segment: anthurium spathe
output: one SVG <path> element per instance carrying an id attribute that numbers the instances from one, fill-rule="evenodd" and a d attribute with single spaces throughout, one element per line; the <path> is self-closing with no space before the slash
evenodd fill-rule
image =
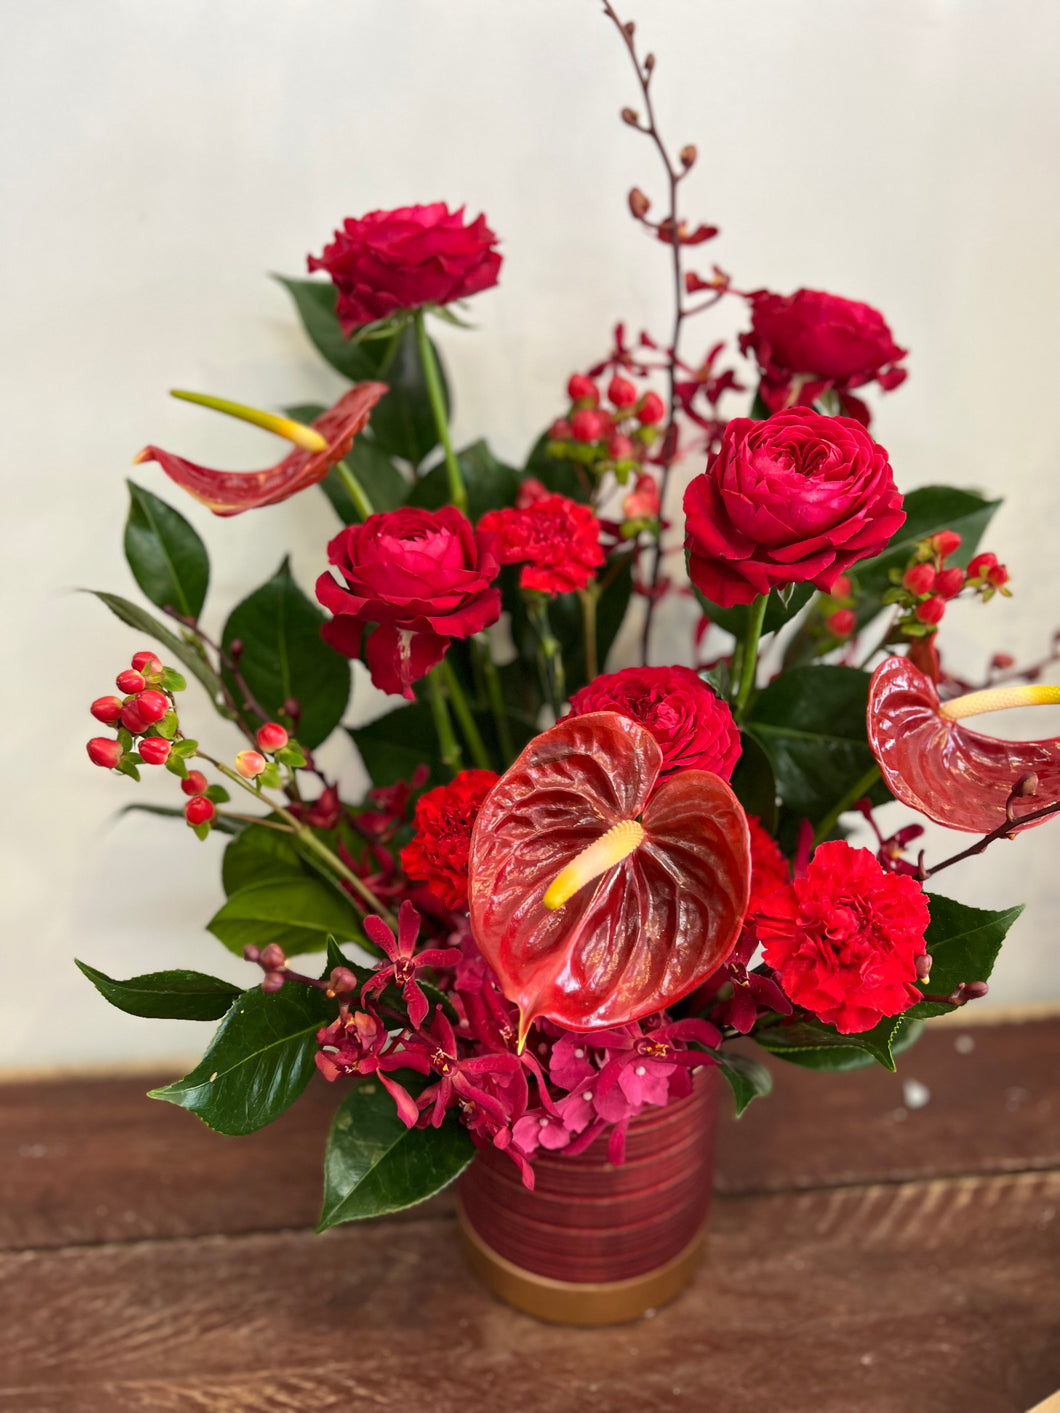
<path id="1" fill-rule="evenodd" d="M 277 503 L 322 480 L 330 468 L 346 456 L 356 435 L 366 426 L 372 408 L 388 390 L 386 384 L 365 381 L 353 387 L 308 427 L 288 419 L 239 407 L 219 399 L 191 398 L 258 424 L 295 442 L 295 449 L 275 465 L 260 471 L 228 472 L 207 468 L 149 444 L 133 459 L 136 463 L 155 460 L 169 477 L 218 516 L 227 517 L 252 509 Z"/>
<path id="2" fill-rule="evenodd" d="M 870 685 L 867 719 L 869 742 L 887 784 L 896 797 L 938 823 L 957 830 L 985 834 L 1060 801 L 1060 738 L 1031 741 L 1007 741 L 977 733 L 962 724 L 965 717 L 1008 707 L 1060 702 L 1060 687 L 1034 684 L 981 691 L 941 703 L 933 680 L 905 657 L 892 655 L 876 670 Z"/>
<path id="3" fill-rule="evenodd" d="M 663 755 L 652 734 L 635 721 L 610 711 L 565 719 L 533 740 L 485 799 L 475 822 L 469 865 L 470 918 L 475 941 L 498 976 L 507 997 L 519 1006 L 523 1034 L 536 1017 L 546 1017 L 575 1031 L 620 1025 L 660 1010 L 687 994 L 726 959 L 736 942 L 749 893 L 750 849 L 746 817 L 731 789 L 717 776 L 697 769 L 680 772 L 658 784 Z"/>

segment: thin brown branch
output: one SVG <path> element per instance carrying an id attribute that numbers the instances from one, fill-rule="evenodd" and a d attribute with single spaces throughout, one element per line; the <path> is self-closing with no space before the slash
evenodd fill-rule
<path id="1" fill-rule="evenodd" d="M 1011 838 L 1028 826 L 1046 818 L 1060 813 L 1060 801 L 1041 809 L 1004 823 L 969 847 L 929 869 L 925 870 L 921 867 L 920 875 L 922 880 L 929 879 L 942 870 L 971 857 L 981 854 L 994 841 L 1001 838 Z"/>

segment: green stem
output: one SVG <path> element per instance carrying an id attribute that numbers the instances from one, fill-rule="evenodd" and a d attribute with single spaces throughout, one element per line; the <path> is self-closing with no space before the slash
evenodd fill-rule
<path id="1" fill-rule="evenodd" d="M 597 624 L 596 606 L 598 593 L 597 586 L 592 582 L 579 592 L 583 623 L 586 681 L 590 683 L 595 679 L 598 673 Z"/>
<path id="2" fill-rule="evenodd" d="M 743 652 L 738 689 L 734 704 L 734 710 L 737 720 L 741 717 L 747 705 L 754 687 L 758 655 L 758 649 L 765 615 L 770 596 L 766 594 L 755 599 L 750 608 L 743 647 Z"/>
<path id="3" fill-rule="evenodd" d="M 860 800 L 866 796 L 880 776 L 879 766 L 874 763 L 861 779 L 856 783 L 824 817 L 815 831 L 814 840 L 815 845 L 826 839 L 835 826 L 841 814 L 851 808 Z"/>
<path id="4" fill-rule="evenodd" d="M 466 514 L 468 507 L 466 490 L 450 439 L 447 415 L 438 365 L 427 333 L 423 308 L 415 310 L 414 319 L 418 351 L 437 432 L 444 451 L 450 501 L 454 507 Z"/>
<path id="5" fill-rule="evenodd" d="M 361 520 L 365 520 L 374 513 L 374 507 L 355 474 L 345 460 L 336 463 L 336 472 L 348 493 Z"/>
<path id="6" fill-rule="evenodd" d="M 441 662 L 441 670 L 450 704 L 459 724 L 469 748 L 474 763 L 479 769 L 492 770 L 493 766 L 456 673 L 447 657 Z"/>
<path id="7" fill-rule="evenodd" d="M 512 763 L 516 754 L 512 738 L 501 682 L 493 657 L 488 636 L 483 632 L 470 640 L 472 651 L 481 670 L 490 707 L 493 716 L 505 768 Z"/>
<path id="8" fill-rule="evenodd" d="M 455 736 L 445 697 L 441 664 L 431 670 L 427 679 L 431 709 L 443 763 L 453 776 L 457 775 L 462 768 L 462 755 Z"/>
<path id="9" fill-rule="evenodd" d="M 548 614 L 546 596 L 535 591 L 528 591 L 525 596 L 528 617 L 538 637 L 539 643 L 539 663 L 550 704 L 557 719 L 566 696 L 565 675 L 561 645 L 552 632 Z"/>

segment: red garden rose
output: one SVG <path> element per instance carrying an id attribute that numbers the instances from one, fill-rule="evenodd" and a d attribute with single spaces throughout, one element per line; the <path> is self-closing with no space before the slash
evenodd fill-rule
<path id="1" fill-rule="evenodd" d="M 365 654 L 373 683 L 382 690 L 412 698 L 411 684 L 440 661 L 452 637 L 468 637 L 498 620 L 501 604 L 499 589 L 490 586 L 500 569 L 491 534 L 475 532 L 464 514 L 449 506 L 436 511 L 407 507 L 369 517 L 363 524 L 345 527 L 328 545 L 328 560 L 342 575 L 342 585 L 325 572 L 316 583 L 316 598 L 335 616 L 321 628 L 325 640 L 350 658 L 359 656 L 365 625 L 377 625 L 368 637 Z"/>
<path id="2" fill-rule="evenodd" d="M 428 304 L 442 305 L 468 297 L 497 283 L 502 257 L 495 248 L 497 238 L 481 214 L 472 224 L 465 224 L 463 207 L 451 213 L 445 203 L 435 203 L 371 212 L 359 219 L 348 218 L 320 257 L 308 257 L 308 270 L 325 269 L 338 289 L 337 314 L 345 333 L 361 325 Z"/>
<path id="3" fill-rule="evenodd" d="M 919 883 L 907 876 L 886 872 L 868 849 L 855 849 L 843 841 L 819 845 L 804 877 L 770 895 L 756 917 L 757 936 L 764 946 L 763 959 L 773 969 L 784 992 L 795 1003 L 846 1035 L 870 1030 L 884 1017 L 898 1014 L 923 998 L 917 986 L 917 958 L 926 952 L 924 934 L 930 920 L 927 902 Z"/>
<path id="4" fill-rule="evenodd" d="M 879 553 L 906 519 L 887 454 L 854 419 L 825 416 L 800 407 L 760 421 L 738 418 L 727 425 L 720 448 L 710 457 L 705 472 L 691 481 L 684 496 L 690 578 L 708 599 L 724 607 L 747 603 L 774 587 L 809 581 L 824 592 L 856 561 Z"/>
<path id="5" fill-rule="evenodd" d="M 875 380 L 884 391 L 897 387 L 908 374 L 898 365 L 908 351 L 897 346 L 882 315 L 871 306 L 820 291 L 802 289 L 787 297 L 761 291 L 750 296 L 752 329 L 739 337 L 742 351 L 753 354 L 762 372 L 761 396 L 773 412 L 795 405 L 810 405 L 830 388 L 841 394 Z M 857 416 L 862 405 L 852 398 L 844 409 Z"/>
<path id="6" fill-rule="evenodd" d="M 791 872 L 789 864 L 773 838 L 762 825 L 757 817 L 748 815 L 747 820 L 749 829 L 751 850 L 751 887 L 745 920 L 750 920 L 760 909 L 765 901 L 774 892 L 790 882 Z"/>
<path id="7" fill-rule="evenodd" d="M 482 802 L 499 778 L 494 771 L 479 769 L 461 771 L 451 783 L 431 790 L 422 795 L 417 803 L 413 820 L 414 838 L 401 852 L 402 868 L 411 880 L 424 881 L 431 892 L 452 910 L 465 909 L 468 904 L 468 859 L 474 821 Z"/>
<path id="8" fill-rule="evenodd" d="M 633 667 L 598 677 L 570 698 L 570 715 L 579 716 L 598 711 L 614 711 L 639 722 L 653 734 L 663 753 L 660 781 L 683 769 L 710 771 L 728 782 L 741 752 L 740 736 L 728 705 L 690 668 L 679 666 Z"/>
<path id="9" fill-rule="evenodd" d="M 492 532 L 497 538 L 497 551 L 502 564 L 522 563 L 526 565 L 520 575 L 520 587 L 553 594 L 583 589 L 606 559 L 599 542 L 600 524 L 590 507 L 558 494 L 546 494 L 525 505 L 488 512 L 479 522 L 479 529 Z"/>

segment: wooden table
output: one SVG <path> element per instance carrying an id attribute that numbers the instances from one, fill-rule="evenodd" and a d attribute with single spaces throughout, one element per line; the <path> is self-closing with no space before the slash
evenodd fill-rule
<path id="1" fill-rule="evenodd" d="M 185 1113 L 142 1097 L 163 1076 L 55 1080 L 0 1085 L 0 1413 L 356 1413 L 392 1409 L 407 1413 L 663 1413 L 677 1409 L 708 1413 L 1022 1413 L 1060 1388 L 1060 1019 L 935 1029 L 903 1061 L 898 1078 L 879 1070 L 827 1077 L 775 1062 L 776 1093 L 724 1128 L 708 1258 L 693 1288 L 674 1305 L 635 1325 L 597 1332 L 548 1327 L 497 1305 L 464 1272 L 448 1195 L 401 1217 L 314 1235 L 321 1143 L 336 1095 L 321 1081 L 273 1128 L 241 1140 L 218 1138 Z"/>

